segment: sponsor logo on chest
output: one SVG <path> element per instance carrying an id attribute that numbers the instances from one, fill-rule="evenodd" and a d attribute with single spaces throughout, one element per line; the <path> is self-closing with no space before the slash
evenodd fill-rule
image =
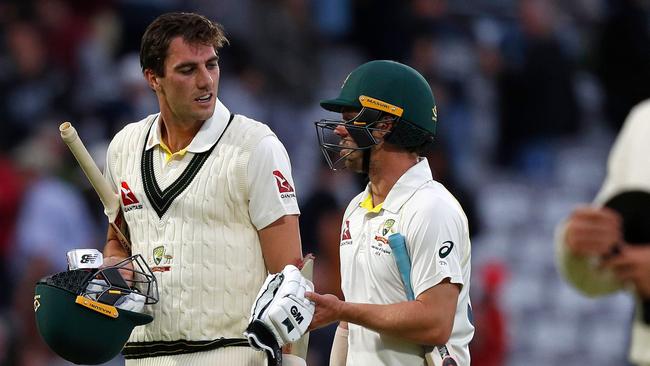
<path id="1" fill-rule="evenodd" d="M 165 272 L 170 271 L 173 263 L 173 255 L 167 253 L 164 245 L 160 245 L 162 246 L 155 247 L 152 252 L 152 260 L 153 264 L 151 267 L 151 272 Z"/>
<path id="2" fill-rule="evenodd" d="M 142 209 L 143 207 L 142 203 L 140 203 L 126 181 L 122 181 L 120 186 L 120 190 L 121 198 L 125 213 L 135 209 Z"/>
<path id="3" fill-rule="evenodd" d="M 374 255 L 380 255 L 387 254 L 389 255 L 393 252 L 388 244 L 388 237 L 395 232 L 394 228 L 395 224 L 395 219 L 387 219 L 379 226 L 375 233 L 374 238 L 371 242 L 370 246 Z"/>
<path id="4" fill-rule="evenodd" d="M 349 220 L 346 220 L 343 225 L 341 233 L 340 246 L 351 245 L 352 243 L 352 239 L 349 226 Z"/>

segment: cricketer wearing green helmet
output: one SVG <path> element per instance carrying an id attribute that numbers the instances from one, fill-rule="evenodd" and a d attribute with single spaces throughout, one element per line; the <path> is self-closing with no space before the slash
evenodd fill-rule
<path id="1" fill-rule="evenodd" d="M 373 134 L 378 128 L 378 123 L 389 121 L 393 124 L 388 134 L 384 137 L 384 141 L 413 151 L 422 152 L 433 140 L 436 132 L 437 114 L 436 105 L 430 86 L 423 76 L 411 67 L 394 61 L 384 60 L 377 60 L 363 64 L 349 74 L 343 84 L 338 97 L 321 101 L 320 105 L 327 110 L 339 113 L 346 111 L 359 112 L 355 117 L 345 121 L 324 119 L 316 122 L 317 132 L 321 148 L 330 167 L 336 170 L 349 155 L 358 150 L 365 150 L 363 172 L 368 170 L 369 150 L 379 142 Z M 345 146 L 338 141 L 336 129 L 344 126 L 357 146 Z"/>
<path id="2" fill-rule="evenodd" d="M 108 362 L 121 352 L 134 327 L 150 323 L 154 319 L 151 315 L 140 313 L 142 306 L 156 303 L 159 299 L 156 278 L 140 255 L 136 255 L 128 258 L 115 265 L 92 270 L 82 269 L 69 270 L 45 277 L 36 284 L 34 300 L 34 309 L 38 331 L 48 346 L 60 357 L 75 364 L 95 365 Z M 122 276 L 127 273 L 127 280 Z"/>
<path id="3" fill-rule="evenodd" d="M 341 220 L 339 249 L 341 284 L 344 300 L 332 294 L 305 293 L 305 297 L 315 303 L 315 311 L 309 327 L 313 330 L 339 321 L 330 354 L 330 365 L 416 366 L 470 366 L 469 343 L 473 336 L 474 330 L 469 292 L 471 271 L 471 249 L 468 220 L 459 203 L 445 187 L 434 179 L 428 160 L 421 155 L 434 138 L 437 124 L 437 111 L 431 88 L 423 77 L 411 67 L 392 61 L 379 60 L 366 63 L 353 70 L 344 82 L 338 98 L 321 101 L 322 108 L 341 114 L 342 120 L 322 120 L 316 123 L 320 146 L 333 170 L 344 163 L 346 169 L 367 174 L 368 182 L 364 190 L 350 200 Z"/>

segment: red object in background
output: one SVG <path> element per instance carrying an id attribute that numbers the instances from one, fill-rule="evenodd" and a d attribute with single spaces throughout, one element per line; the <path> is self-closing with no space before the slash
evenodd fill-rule
<path id="1" fill-rule="evenodd" d="M 481 268 L 481 274 L 483 295 L 477 303 L 473 303 L 474 323 L 476 329 L 474 337 L 470 345 L 470 351 L 473 366 L 501 366 L 506 364 L 506 355 L 508 347 L 506 319 L 501 308 L 499 301 L 501 289 L 507 278 L 507 272 L 503 264 L 499 263 L 490 263 Z"/>
<path id="2" fill-rule="evenodd" d="M 0 259 L 5 258 L 12 242 L 16 219 L 18 215 L 17 211 L 24 191 L 24 185 L 20 176 L 14 167 L 11 161 L 0 156 Z"/>

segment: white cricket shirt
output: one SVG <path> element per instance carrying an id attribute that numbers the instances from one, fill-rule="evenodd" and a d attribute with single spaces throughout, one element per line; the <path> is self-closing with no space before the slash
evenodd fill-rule
<path id="1" fill-rule="evenodd" d="M 340 248 L 342 287 L 346 301 L 357 303 L 390 304 L 407 301 L 403 284 L 393 255 L 386 238 L 393 233 L 400 233 L 405 236 L 407 249 L 411 260 L 411 281 L 415 297 L 448 277 L 452 283 L 461 285 L 452 334 L 446 346 L 454 359 L 462 366 L 470 364 L 468 344 L 475 332 L 470 320 L 471 316 L 469 293 L 471 258 L 467 218 L 458 202 L 440 183 L 434 181 L 426 159 L 421 158 L 418 163 L 406 172 L 391 189 L 383 204 L 373 208 L 370 198 L 370 185 L 349 204 L 342 222 Z M 425 351 L 422 346 L 349 323 L 349 345 L 347 365 L 425 365 Z"/>
<path id="2" fill-rule="evenodd" d="M 129 229 L 133 253 L 141 254 L 157 277 L 160 299 L 157 304 L 145 307 L 144 311 L 154 316 L 154 322 L 133 331 L 127 347 L 130 351 L 152 355 L 156 347 L 176 351 L 190 351 L 189 341 L 209 341 L 221 338 L 241 338 L 248 321 L 251 305 L 267 274 L 257 231 L 285 215 L 299 214 L 286 152 L 270 129 L 263 124 L 240 115 L 232 115 L 219 102 L 213 116 L 205 122 L 184 153 L 173 158 L 183 165 L 188 160 L 186 167 L 162 167 L 165 157 L 155 122 L 160 115 L 151 115 L 139 122 L 128 125 L 115 136 L 108 149 L 106 174 L 121 197 L 121 206 Z M 151 135 L 158 135 L 157 144 Z M 157 342 L 152 348 L 148 342 Z"/>
<path id="3" fill-rule="evenodd" d="M 249 192 L 249 213 L 253 224 L 259 230 L 264 228 L 282 216 L 290 214 L 299 214 L 299 210 L 291 170 L 290 161 L 285 148 L 274 134 L 263 138 L 251 154 L 247 170 L 248 180 L 247 185 Z M 213 116 L 205 121 L 197 134 L 186 148 L 172 154 L 161 140 L 161 122 L 159 116 L 153 123 L 149 137 L 146 144 L 146 149 L 155 148 L 154 163 L 160 167 L 161 176 L 157 182 L 163 190 L 176 181 L 185 170 L 195 154 L 209 150 L 224 132 L 230 117 L 230 112 L 218 99 Z M 112 179 L 110 169 L 107 173 L 108 178 Z"/>

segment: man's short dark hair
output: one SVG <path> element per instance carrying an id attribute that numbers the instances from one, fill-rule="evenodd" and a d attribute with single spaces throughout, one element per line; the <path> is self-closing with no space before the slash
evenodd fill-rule
<path id="1" fill-rule="evenodd" d="M 222 25 L 212 21 L 201 15 L 192 13 L 183 13 L 177 12 L 163 14 L 154 20 L 147 28 L 142 38 L 140 53 L 140 62 L 143 73 L 146 69 L 151 69 L 157 76 L 164 76 L 164 66 L 169 46 L 173 38 L 180 36 L 186 42 L 190 44 L 212 45 L 216 53 L 223 45 L 228 43 Z"/>

